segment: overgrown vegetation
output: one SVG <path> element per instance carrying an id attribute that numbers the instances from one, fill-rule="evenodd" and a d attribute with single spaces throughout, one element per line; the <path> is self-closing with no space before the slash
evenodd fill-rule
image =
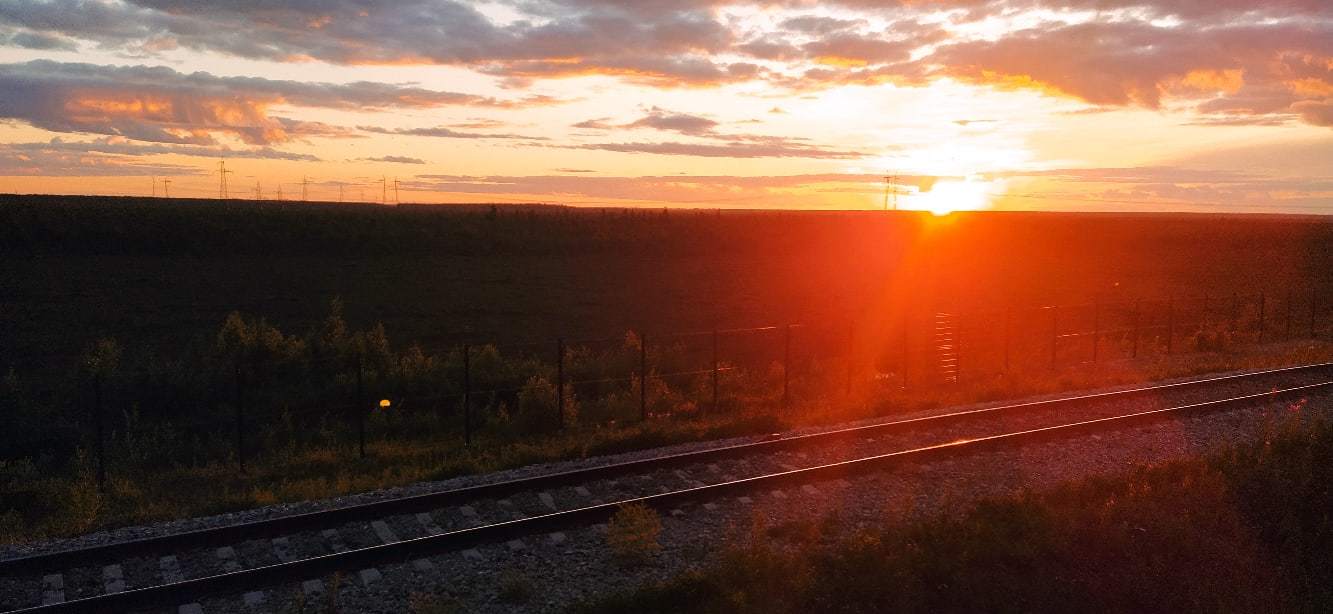
<path id="1" fill-rule="evenodd" d="M 831 519 L 775 528 L 736 540 L 709 568 L 574 608 L 575 612 L 712 612 L 778 614 L 784 612 L 1324 612 L 1333 602 L 1333 422 L 1306 419 L 1300 402 L 1273 420 L 1261 440 L 1212 457 L 1139 468 L 1123 475 L 1086 481 L 1052 491 L 984 501 L 958 515 L 858 531 Z"/>
<path id="2" fill-rule="evenodd" d="M 649 358 L 647 421 L 640 420 L 637 375 L 640 339 L 632 333 L 599 348 L 570 345 L 565 356 L 565 429 L 558 428 L 553 363 L 530 355 L 505 355 L 493 346 L 475 347 L 468 354 L 472 390 L 497 391 L 472 395 L 473 444 L 464 446 L 460 352 L 430 355 L 417 346 L 394 350 L 382 325 L 356 332 L 345 323 L 335 300 L 325 321 L 302 335 L 285 334 L 262 319 L 232 313 L 222 322 L 211 345 L 178 364 L 136 373 L 123 365 L 124 348 L 111 339 L 91 344 L 79 365 L 77 395 L 61 398 L 36 394 L 12 373 L 0 383 L 0 401 L 16 419 L 9 426 L 9 459 L 0 463 L 0 541 L 12 542 L 71 535 L 129 524 L 233 511 L 271 504 L 307 500 L 526 465 L 927 409 L 941 406 L 1159 379 L 1196 373 L 1333 360 L 1333 346 L 1309 341 L 1271 346 L 1237 345 L 1218 351 L 1063 369 L 974 376 L 957 385 L 919 384 L 904 390 L 894 381 L 857 380 L 851 391 L 844 390 L 845 362 L 809 358 L 793 365 L 791 407 L 782 404 L 781 365 L 761 362 L 728 364 L 719 406 L 713 409 L 709 374 L 659 377 L 696 366 L 685 345 L 661 343 Z M 95 418 L 87 414 L 102 403 L 108 478 L 105 490 L 98 490 Z M 353 400 L 363 399 L 367 456 L 360 459 Z M 245 472 L 238 470 L 236 408 L 243 412 Z M 377 408 L 380 397 L 390 399 L 389 408 Z"/>

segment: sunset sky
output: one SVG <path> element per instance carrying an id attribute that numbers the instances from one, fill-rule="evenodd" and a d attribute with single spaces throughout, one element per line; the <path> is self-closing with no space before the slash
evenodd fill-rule
<path id="1" fill-rule="evenodd" d="M 501 0 L 469 3 L 446 0 L 106 0 L 0 0 L 0 192 L 161 195 L 168 179 L 172 196 L 217 197 L 219 159 L 225 157 L 231 196 L 300 198 L 304 176 L 310 200 L 380 200 L 382 176 L 405 202 L 549 202 L 621 206 L 880 208 L 885 202 L 885 175 L 894 175 L 902 208 L 1333 212 L 1333 3 L 1328 0 L 995 0 L 919 1 Z"/>

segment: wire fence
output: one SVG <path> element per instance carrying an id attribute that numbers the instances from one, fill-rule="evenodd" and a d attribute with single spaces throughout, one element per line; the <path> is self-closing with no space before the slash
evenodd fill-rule
<path id="1" fill-rule="evenodd" d="M 226 460 L 244 472 L 258 459 L 332 443 L 364 459 L 371 441 L 473 446 L 479 437 L 512 441 L 572 428 L 599 428 L 658 419 L 718 415 L 735 410 L 783 412 L 806 399 L 834 397 L 864 388 L 908 391 L 961 385 L 971 381 L 1198 351 L 1230 351 L 1249 345 L 1300 337 L 1316 338 L 1328 334 L 1327 310 L 1316 291 L 1099 301 L 1076 304 L 975 309 L 935 306 L 905 309 L 889 317 L 656 334 L 628 333 L 614 337 L 557 339 L 535 343 L 465 344 L 428 355 L 418 350 L 388 356 L 363 348 L 334 354 L 313 352 L 286 361 L 249 354 L 207 364 L 169 364 L 128 372 L 83 376 L 75 386 L 9 388 L 2 399 L 12 410 L 51 416 L 32 434 L 10 433 L 0 458 L 68 459 L 85 450 L 104 485 L 109 465 L 149 465 L 166 460 L 190 464 Z"/>

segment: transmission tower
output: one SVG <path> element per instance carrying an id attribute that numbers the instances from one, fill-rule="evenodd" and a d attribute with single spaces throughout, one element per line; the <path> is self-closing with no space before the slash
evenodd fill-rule
<path id="1" fill-rule="evenodd" d="M 156 192 L 157 180 L 155 176 L 153 176 L 152 179 L 152 197 L 156 199 Z"/>
<path id="2" fill-rule="evenodd" d="M 380 181 L 382 189 L 382 195 L 381 204 L 387 204 L 387 178 L 383 175 Z"/>
<path id="3" fill-rule="evenodd" d="M 898 176 L 896 174 L 883 177 L 885 181 L 884 204 L 884 210 L 890 210 L 890 195 L 892 192 L 892 210 L 898 210 Z"/>
<path id="4" fill-rule="evenodd" d="M 339 190 L 339 203 L 342 203 L 344 200 L 344 183 L 339 182 L 338 186 Z"/>
<path id="5" fill-rule="evenodd" d="M 301 201 L 307 201 L 308 197 L 308 187 L 309 181 L 307 176 L 303 176 L 302 183 L 302 194 Z"/>
<path id="6" fill-rule="evenodd" d="M 283 199 L 282 185 L 279 183 L 277 189 L 277 194 L 276 198 L 278 201 L 282 201 Z"/>
<path id="7" fill-rule="evenodd" d="M 255 184 L 254 191 L 254 196 L 256 201 L 262 200 L 262 191 L 260 182 L 257 180 Z"/>
<path id="8" fill-rule="evenodd" d="M 399 193 L 399 181 L 396 177 L 393 182 L 395 190 L 395 200 L 396 204 L 401 204 L 401 201 Z"/>
<path id="9" fill-rule="evenodd" d="M 219 192 L 219 198 L 225 200 L 229 198 L 228 191 L 227 174 L 235 172 L 226 169 L 225 164 L 225 160 L 220 160 L 218 173 L 220 177 Z"/>
<path id="10" fill-rule="evenodd" d="M 170 198 L 169 188 L 172 182 L 170 179 L 163 179 L 164 191 L 164 198 Z"/>

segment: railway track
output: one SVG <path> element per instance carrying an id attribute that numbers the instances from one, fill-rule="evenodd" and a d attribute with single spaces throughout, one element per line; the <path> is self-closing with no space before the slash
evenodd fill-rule
<path id="1" fill-rule="evenodd" d="M 752 442 L 590 467 L 296 515 L 0 561 L 0 594 L 7 612 L 99 612 L 170 608 L 185 614 L 204 611 L 199 601 L 205 596 L 235 594 L 250 607 L 263 607 L 266 587 L 297 583 L 310 595 L 324 590 L 319 578 L 337 572 L 352 572 L 368 583 L 378 579 L 380 564 L 410 562 L 417 570 L 430 571 L 432 556 L 455 551 L 475 557 L 477 546 L 560 532 L 605 522 L 623 504 L 638 501 L 661 511 L 783 485 L 840 479 L 906 462 L 918 462 L 1087 432 L 1333 391 L 1333 362 L 1186 381 L 1111 392 L 967 410 Z"/>

